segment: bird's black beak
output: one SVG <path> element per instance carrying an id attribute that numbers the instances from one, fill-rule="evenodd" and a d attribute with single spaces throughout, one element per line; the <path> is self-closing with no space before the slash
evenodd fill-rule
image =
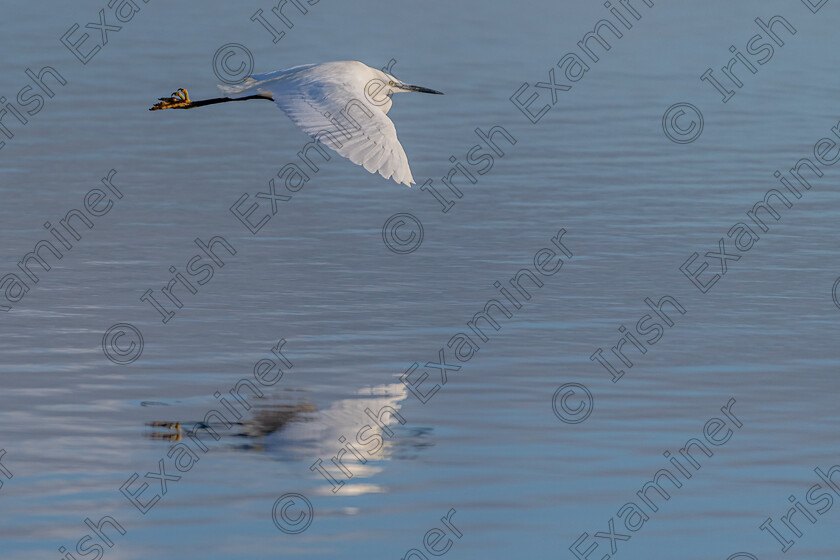
<path id="1" fill-rule="evenodd" d="M 401 84 L 400 87 L 408 91 L 424 93 L 430 94 L 434 94 L 443 95 L 443 92 L 432 89 L 419 86 L 405 84 Z"/>

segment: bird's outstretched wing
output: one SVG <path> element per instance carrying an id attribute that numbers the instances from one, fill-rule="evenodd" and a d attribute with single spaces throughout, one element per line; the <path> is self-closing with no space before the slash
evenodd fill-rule
<path id="1" fill-rule="evenodd" d="M 390 104 L 389 98 L 383 108 L 365 94 L 367 82 L 344 63 L 321 64 L 300 66 L 286 70 L 250 76 L 240 85 L 232 87 L 218 86 L 227 97 L 235 98 L 258 94 L 270 96 L 274 101 L 300 129 L 333 150 L 369 171 L 408 186 L 414 183 L 407 157 L 398 139 L 394 125 L 384 112 Z"/>

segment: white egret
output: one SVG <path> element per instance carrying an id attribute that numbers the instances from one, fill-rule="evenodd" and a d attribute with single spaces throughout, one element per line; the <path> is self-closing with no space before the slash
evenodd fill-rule
<path id="1" fill-rule="evenodd" d="M 355 60 L 304 65 L 263 74 L 252 75 L 239 85 L 218 87 L 225 97 L 194 101 L 190 100 L 187 90 L 180 89 L 168 98 L 163 98 L 149 110 L 176 109 L 188 109 L 224 102 L 263 99 L 273 100 L 299 128 L 334 151 L 370 172 L 409 186 L 414 182 L 405 153 L 397 137 L 394 123 L 386 116 L 392 105 L 391 94 L 404 92 L 443 93 L 432 89 L 406 84 L 389 74 Z"/>

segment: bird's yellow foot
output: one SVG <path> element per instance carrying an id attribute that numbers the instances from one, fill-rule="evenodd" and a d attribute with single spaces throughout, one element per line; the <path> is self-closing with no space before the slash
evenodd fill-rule
<path id="1" fill-rule="evenodd" d="M 150 438 L 155 439 L 169 441 L 180 441 L 182 438 L 182 432 L 180 422 L 148 422 L 147 425 L 152 427 L 165 428 L 175 433 L 167 433 L 156 431 L 152 431 L 147 434 Z"/>
<path id="2" fill-rule="evenodd" d="M 146 424 L 153 427 L 159 427 L 166 428 L 172 430 L 180 430 L 180 422 L 150 422 Z"/>
<path id="3" fill-rule="evenodd" d="M 192 104 L 186 89 L 180 87 L 180 89 L 172 93 L 170 97 L 166 98 L 159 98 L 159 102 L 149 109 L 150 111 L 168 109 L 184 109 L 189 108 Z"/>

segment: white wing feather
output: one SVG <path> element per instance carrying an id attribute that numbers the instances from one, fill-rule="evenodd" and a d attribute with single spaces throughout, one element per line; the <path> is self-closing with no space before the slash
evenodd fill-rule
<path id="1" fill-rule="evenodd" d="M 398 139 L 394 125 L 384 112 L 391 105 L 377 106 L 364 92 L 369 79 L 353 65 L 365 66 L 355 62 L 332 62 L 323 64 L 301 66 L 265 74 L 253 75 L 240 85 L 231 87 L 218 86 L 224 95 L 235 98 L 258 94 L 270 95 L 278 107 L 302 130 L 342 156 L 363 167 L 368 171 L 408 186 L 414 183 L 406 154 Z M 347 132 L 342 132 L 326 115 L 338 121 Z M 359 126 L 357 130 L 353 124 L 353 120 Z"/>

